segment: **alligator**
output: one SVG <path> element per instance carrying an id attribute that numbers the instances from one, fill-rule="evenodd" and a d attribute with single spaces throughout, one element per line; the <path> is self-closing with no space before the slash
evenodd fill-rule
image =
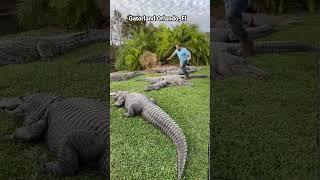
<path id="1" fill-rule="evenodd" d="M 249 38 L 251 39 L 255 39 L 263 37 L 265 37 L 276 31 L 276 26 L 279 25 L 290 24 L 294 23 L 301 22 L 301 18 L 296 16 L 291 15 L 285 16 L 278 16 L 263 14 L 257 14 L 243 13 L 242 19 L 243 23 L 247 30 Z M 239 38 L 234 35 L 229 27 L 229 25 L 227 21 L 219 20 L 218 21 L 214 21 L 213 26 L 211 30 L 212 36 L 211 42 L 223 42 L 228 43 L 235 42 L 239 42 Z"/>
<path id="2" fill-rule="evenodd" d="M 279 16 L 267 14 L 259 13 L 242 13 L 242 20 L 243 24 L 247 27 L 258 27 L 266 25 L 274 27 L 280 25 L 294 24 L 301 23 L 302 21 L 301 17 L 294 15 L 285 15 Z M 228 28 L 229 26 L 226 20 L 217 20 L 213 19 L 213 27 L 216 28 Z"/>
<path id="3" fill-rule="evenodd" d="M 211 77 L 214 79 L 222 77 L 233 76 L 239 76 L 252 78 L 259 79 L 263 79 L 269 75 L 269 74 L 253 65 L 248 64 L 247 60 L 238 54 L 240 47 L 239 43 L 228 43 L 216 42 L 212 43 L 211 50 L 211 73 L 212 73 Z M 315 52 L 319 52 L 320 50 L 319 48 L 306 44 L 293 41 L 281 41 L 277 42 L 257 42 L 255 45 L 255 50 L 256 54 L 271 53 L 302 52 L 306 51 Z"/>
<path id="4" fill-rule="evenodd" d="M 172 66 L 167 67 L 153 68 L 152 67 L 151 72 L 152 72 L 164 74 L 175 75 L 181 75 L 183 74 L 181 68 Z M 187 66 L 187 70 L 189 74 L 197 71 L 200 70 L 200 69 L 194 66 Z"/>
<path id="5" fill-rule="evenodd" d="M 224 42 L 228 43 L 235 42 L 239 42 L 239 38 L 238 38 L 232 33 L 231 29 L 225 28 L 212 28 L 211 30 L 212 36 L 213 34 L 211 41 L 214 42 Z M 262 26 L 250 28 L 247 29 L 248 35 L 250 39 L 255 39 L 268 36 L 269 35 L 274 32 L 275 32 L 275 30 L 272 26 L 268 25 L 264 25 Z"/>
<path id="6" fill-rule="evenodd" d="M 116 72 L 110 73 L 110 80 L 111 82 L 118 81 L 128 80 L 128 79 L 144 74 L 140 71 L 132 71 L 134 72 L 129 72 L 125 73 L 121 72 Z"/>
<path id="7" fill-rule="evenodd" d="M 92 166 L 100 170 L 108 177 L 109 171 L 109 166 L 108 162 L 109 154 L 108 150 L 109 138 L 109 112 L 106 104 L 90 99 L 77 97 L 71 98 L 67 98 L 45 93 L 34 93 L 34 94 L 18 97 L 0 99 L 0 110 L 16 117 L 22 122 L 22 126 L 17 128 L 12 134 L 6 135 L 1 140 L 20 142 L 32 142 L 44 139 L 48 145 L 49 151 L 55 153 L 57 157 L 56 161 L 47 162 L 44 166 L 43 172 L 49 175 L 60 176 L 69 176 L 74 175 L 78 172 L 80 165 Z"/>
<path id="8" fill-rule="evenodd" d="M 106 42 L 108 38 L 108 33 L 104 30 L 90 30 L 88 31 L 75 33 L 62 35 L 40 36 L 28 36 L 26 35 L 3 39 L 0 42 L 0 65 L 17 64 L 39 61 L 46 62 L 52 61 L 52 58 L 65 53 L 72 49 L 98 42 Z"/>
<path id="9" fill-rule="evenodd" d="M 163 133 L 167 135 L 171 139 L 175 145 L 177 150 L 177 179 L 180 180 L 183 178 L 183 174 L 185 169 L 185 165 L 187 158 L 187 145 L 185 136 L 180 128 L 171 117 L 158 106 L 156 105 L 154 100 L 149 98 L 143 94 L 137 93 L 130 93 L 126 91 L 119 91 L 117 92 L 110 93 L 111 97 L 116 101 L 114 104 L 115 106 L 122 107 L 124 106 L 127 111 L 124 115 L 128 117 L 131 117 L 135 115 L 139 114 L 153 125 L 156 127 L 161 129 Z"/>
<path id="10" fill-rule="evenodd" d="M 165 75 L 167 76 L 153 77 L 149 77 L 143 79 L 147 81 L 148 81 L 152 84 L 147 86 L 144 89 L 145 91 L 158 90 L 164 87 L 171 85 L 178 86 L 191 85 L 191 84 L 186 78 L 184 75 Z M 206 75 L 190 75 L 190 79 L 199 78 L 208 78 L 208 76 Z"/>
<path id="11" fill-rule="evenodd" d="M 243 13 L 242 16 L 242 20 L 244 24 L 252 27 L 256 27 L 264 25 L 276 26 L 281 25 L 295 24 L 300 23 L 302 22 L 302 18 L 298 16 L 294 15 L 283 15 L 279 16 L 267 14 L 259 13 L 251 14 L 253 13 Z"/>
<path id="12" fill-rule="evenodd" d="M 170 76 L 152 77 L 145 78 L 145 80 L 149 81 L 152 84 L 147 86 L 144 89 L 145 91 L 158 90 L 169 85 L 173 85 L 178 86 L 188 85 L 190 84 L 187 80 L 184 75 L 170 75 Z"/>

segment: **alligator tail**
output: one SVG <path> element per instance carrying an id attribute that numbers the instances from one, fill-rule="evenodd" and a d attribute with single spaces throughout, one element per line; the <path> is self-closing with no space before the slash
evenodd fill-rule
<path id="1" fill-rule="evenodd" d="M 253 39 L 262 38 L 260 37 L 265 37 L 275 32 L 276 30 L 270 25 L 265 25 L 261 26 L 252 28 L 249 28 L 247 29 L 249 38 Z"/>
<path id="2" fill-rule="evenodd" d="M 152 123 L 152 124 L 158 128 L 160 128 L 162 132 L 168 136 L 172 141 L 175 144 L 177 152 L 177 179 L 180 180 L 182 179 L 185 167 L 187 156 L 187 145 L 185 136 L 182 131 L 181 129 L 169 115 L 157 106 L 154 104 L 149 103 L 143 108 L 147 108 L 142 111 L 142 116 Z"/>
<path id="3" fill-rule="evenodd" d="M 257 54 L 258 53 L 276 53 L 291 52 L 295 52 L 314 51 L 320 51 L 320 48 L 307 44 L 302 43 L 293 41 L 278 41 L 280 42 L 274 41 L 276 42 L 257 42 L 255 46 Z"/>

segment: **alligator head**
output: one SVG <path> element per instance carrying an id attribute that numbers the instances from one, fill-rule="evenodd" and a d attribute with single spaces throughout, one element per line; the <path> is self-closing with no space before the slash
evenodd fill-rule
<path id="1" fill-rule="evenodd" d="M 9 114 L 19 118 L 23 117 L 24 118 L 23 123 L 23 125 L 29 125 L 41 119 L 44 115 L 47 108 L 54 100 L 59 99 L 57 98 L 59 97 L 44 93 L 37 93 L 33 94 L 19 97 L 9 98 L 2 98 L 0 101 L 0 109 L 3 110 Z"/>
<path id="2" fill-rule="evenodd" d="M 110 95 L 112 99 L 117 100 L 122 97 L 129 93 L 128 91 L 119 91 L 115 92 L 111 92 Z"/>
<path id="3" fill-rule="evenodd" d="M 19 116 L 23 116 L 23 108 L 22 110 L 21 106 L 23 103 L 23 97 L 16 97 L 12 98 L 1 98 L 0 101 L 0 110 L 4 111 L 10 114 L 11 115 Z"/>
<path id="4" fill-rule="evenodd" d="M 119 91 L 115 92 L 111 92 L 110 94 L 111 98 L 115 100 L 116 102 L 115 101 L 114 105 L 120 107 L 124 105 L 125 101 L 125 96 L 130 92 L 126 91 Z"/>

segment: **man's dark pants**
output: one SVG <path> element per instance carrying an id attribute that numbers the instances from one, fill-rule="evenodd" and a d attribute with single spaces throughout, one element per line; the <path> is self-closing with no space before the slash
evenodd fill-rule
<path id="1" fill-rule="evenodd" d="M 187 77 L 185 78 L 189 78 L 189 74 L 187 70 L 187 64 L 183 64 L 181 65 L 182 73 Z"/>
<path id="2" fill-rule="evenodd" d="M 244 12 L 248 7 L 248 0 L 224 0 L 225 4 L 225 11 L 226 18 L 229 23 L 231 26 L 231 28 L 235 35 L 236 35 L 241 39 L 239 40 L 244 41 L 248 40 L 248 34 L 242 24 L 242 12 Z"/>

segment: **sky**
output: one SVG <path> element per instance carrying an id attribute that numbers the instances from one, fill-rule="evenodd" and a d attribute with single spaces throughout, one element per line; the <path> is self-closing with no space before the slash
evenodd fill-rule
<path id="1" fill-rule="evenodd" d="M 210 0 L 110 0 L 111 17 L 113 15 L 113 11 L 116 10 L 120 11 L 122 13 L 123 17 L 127 17 L 127 15 L 140 15 L 140 16 L 144 15 L 148 16 L 157 15 L 162 15 L 171 16 L 175 15 L 180 17 L 182 15 L 187 15 L 188 20 L 186 23 L 194 24 L 198 25 L 200 30 L 204 32 L 210 32 Z M 165 24 L 169 26 L 169 27 L 181 24 L 183 22 L 165 22 Z M 154 22 L 155 25 L 159 25 L 159 24 L 164 22 Z"/>

